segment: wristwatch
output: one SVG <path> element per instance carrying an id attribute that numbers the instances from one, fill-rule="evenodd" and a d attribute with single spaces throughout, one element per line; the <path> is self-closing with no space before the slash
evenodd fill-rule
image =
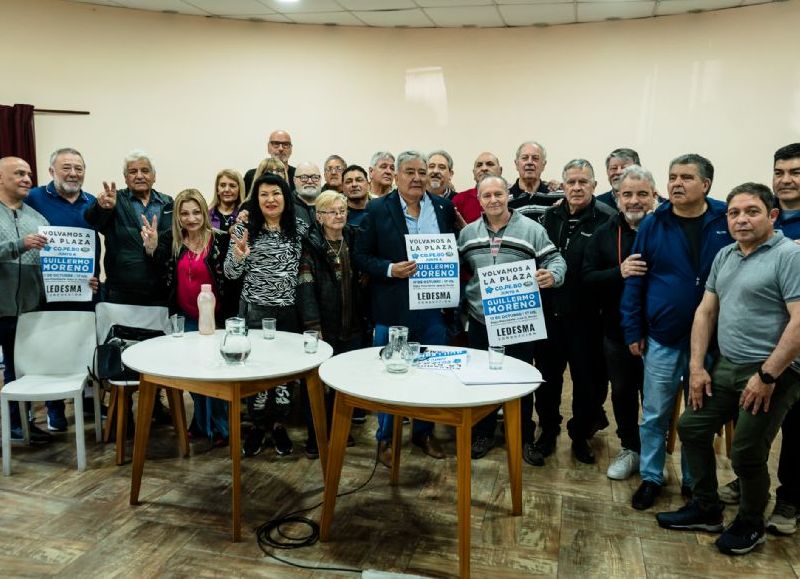
<path id="1" fill-rule="evenodd" d="M 768 384 L 775 384 L 778 378 L 764 371 L 762 367 L 760 367 L 757 372 L 759 377 L 763 383 Z"/>

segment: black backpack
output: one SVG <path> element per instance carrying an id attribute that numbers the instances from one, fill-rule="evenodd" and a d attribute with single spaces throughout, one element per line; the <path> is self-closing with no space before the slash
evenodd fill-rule
<path id="1" fill-rule="evenodd" d="M 139 373 L 124 367 L 121 359 L 122 353 L 125 349 L 138 342 L 165 335 L 163 331 L 118 325 L 112 325 L 104 342 L 96 347 L 94 358 L 94 372 L 90 369 L 90 374 L 95 381 L 107 380 L 120 381 L 139 381 Z"/>

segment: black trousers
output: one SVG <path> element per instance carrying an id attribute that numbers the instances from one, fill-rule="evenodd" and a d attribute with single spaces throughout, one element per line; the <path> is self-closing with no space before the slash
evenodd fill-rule
<path id="1" fill-rule="evenodd" d="M 521 432 L 523 444 L 527 442 L 534 443 L 535 424 L 532 419 L 533 407 L 533 392 L 521 398 Z M 486 350 L 489 344 L 486 325 L 470 316 L 467 339 L 470 348 Z M 505 354 L 530 364 L 533 358 L 534 350 L 534 342 L 525 342 L 506 346 Z M 493 411 L 476 424 L 473 430 L 473 437 L 479 435 L 490 439 L 494 439 L 497 421 L 497 412 Z"/>
<path id="2" fill-rule="evenodd" d="M 614 415 L 618 427 L 616 432 L 621 442 L 622 447 L 640 453 L 640 445 L 638 419 L 643 383 L 643 358 L 632 355 L 626 345 L 606 336 L 603 343 L 608 376 L 611 384 L 611 397 Z"/>
<path id="3" fill-rule="evenodd" d="M 788 412 L 782 424 L 782 442 L 778 468 L 778 477 L 780 484 L 776 491 L 776 497 L 781 500 L 786 501 L 800 508 L 800 402 L 796 402 Z M 790 368 L 785 372 L 792 372 Z"/>
<path id="4" fill-rule="evenodd" d="M 545 381 L 536 392 L 536 408 L 543 434 L 555 437 L 559 432 L 562 419 L 560 409 L 564 370 L 569 366 L 573 386 L 572 415 L 566 426 L 572 440 L 587 440 L 605 417 L 603 407 L 608 387 L 602 343 L 602 327 L 599 319 L 577 314 L 573 316 L 546 316 L 548 338 L 536 343 L 535 362 Z"/>

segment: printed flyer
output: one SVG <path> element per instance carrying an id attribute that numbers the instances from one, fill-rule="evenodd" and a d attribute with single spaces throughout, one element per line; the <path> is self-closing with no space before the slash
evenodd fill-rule
<path id="1" fill-rule="evenodd" d="M 95 234 L 92 230 L 83 228 L 46 226 L 48 227 L 39 227 L 39 233 L 49 239 L 46 245 L 40 252 L 40 260 L 47 302 L 78 301 L 92 301 L 92 292 L 88 282 L 95 272 Z"/>
<path id="2" fill-rule="evenodd" d="M 483 307 L 488 334 L 489 344 L 495 346 L 514 344 L 528 341 L 545 339 L 547 335 L 539 288 L 535 279 L 536 265 L 535 260 L 525 260 L 506 264 L 482 267 L 478 271 Z"/>
<path id="3" fill-rule="evenodd" d="M 419 310 L 457 307 L 460 299 L 459 268 L 459 258 L 456 240 L 454 234 L 406 234 L 407 257 L 417 263 L 417 271 L 409 280 L 409 306 L 411 310 Z"/>

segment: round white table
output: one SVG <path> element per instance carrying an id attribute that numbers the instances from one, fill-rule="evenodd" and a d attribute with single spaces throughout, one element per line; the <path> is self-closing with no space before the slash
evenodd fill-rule
<path id="1" fill-rule="evenodd" d="M 357 407 L 395 415 L 392 445 L 392 460 L 391 483 L 397 485 L 399 474 L 402 416 L 432 421 L 455 426 L 457 433 L 457 490 L 459 554 L 459 573 L 461 577 L 469 577 L 470 561 L 471 445 L 471 429 L 477 422 L 503 404 L 513 515 L 522 515 L 521 478 L 522 445 L 520 425 L 520 398 L 534 391 L 542 381 L 541 374 L 533 366 L 506 355 L 502 370 L 488 372 L 500 381 L 506 376 L 515 375 L 515 380 L 531 378 L 529 382 L 464 385 L 454 372 L 412 368 L 405 374 L 388 373 L 379 357 L 380 348 L 368 348 L 338 355 L 323 363 L 319 370 L 321 380 L 337 391 L 334 408 L 320 528 L 322 542 L 329 539 L 332 520 L 353 408 Z M 489 369 L 487 351 L 468 349 L 470 366 L 479 370 Z"/>
<path id="2" fill-rule="evenodd" d="M 234 542 L 241 540 L 240 499 L 241 424 L 240 415 L 241 399 L 296 379 L 304 379 L 308 389 L 317 438 L 323 475 L 326 471 L 328 449 L 326 416 L 323 391 L 316 369 L 334 353 L 327 343 L 321 341 L 315 354 L 304 353 L 303 335 L 277 331 L 275 340 L 264 340 L 260 330 L 250 330 L 251 353 L 244 365 L 228 365 L 222 359 L 218 348 L 224 332 L 219 329 L 213 336 L 190 332 L 181 337 L 163 336 L 135 344 L 123 352 L 122 361 L 128 367 L 140 373 L 139 398 L 133 456 L 130 504 L 137 505 L 149 436 L 155 393 L 158 387 L 166 387 L 182 456 L 188 456 L 189 450 L 186 420 L 182 399 L 182 390 L 229 401 L 230 454 L 232 462 L 232 533 Z"/>

